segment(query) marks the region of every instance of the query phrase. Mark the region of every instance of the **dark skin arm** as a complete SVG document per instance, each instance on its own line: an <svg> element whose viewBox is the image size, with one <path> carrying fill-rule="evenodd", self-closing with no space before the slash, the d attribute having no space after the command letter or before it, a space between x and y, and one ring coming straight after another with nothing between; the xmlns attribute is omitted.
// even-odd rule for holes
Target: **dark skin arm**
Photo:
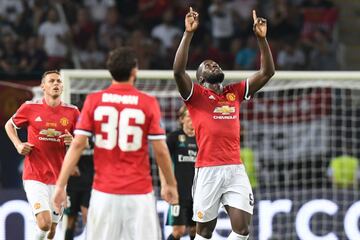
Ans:
<svg viewBox="0 0 360 240"><path fill-rule="evenodd" d="M193 36L194 31L198 28L198 13L194 11L190 7L190 11L187 14L185 18L185 27L186 29L184 33L181 41L176 53L173 65L174 77L179 91L181 95L184 99L188 98L191 92L192 82L190 76L185 72L188 59L188 55L190 43Z"/></svg>
<svg viewBox="0 0 360 240"><path fill-rule="evenodd" d="M253 16L254 24L253 29L257 37L259 47L261 55L261 63L260 70L248 78L249 82L249 94L252 95L255 93L265 85L275 73L275 69L273 60L269 45L266 39L267 25L265 19L257 17L254 9L253 11Z"/></svg>

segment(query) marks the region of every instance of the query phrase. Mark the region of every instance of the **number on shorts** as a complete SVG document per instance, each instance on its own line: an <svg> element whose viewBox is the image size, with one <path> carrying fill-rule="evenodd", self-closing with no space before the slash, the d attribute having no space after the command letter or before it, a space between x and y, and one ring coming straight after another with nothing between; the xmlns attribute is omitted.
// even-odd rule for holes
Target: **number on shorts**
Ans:
<svg viewBox="0 0 360 240"><path fill-rule="evenodd" d="M129 126L129 119L134 119L136 124L140 124L140 125L145 123L145 115L143 111L139 109L126 108L119 112L115 107L109 106L100 106L95 109L94 116L94 121L103 121L106 116L108 121L101 123L101 133L105 133L107 136L105 139L103 134L95 134L95 143L97 147L102 148L109 150L113 149L118 145L121 150L125 152L132 151L136 151L140 149L142 145L142 140L143 132L140 126ZM127 141L129 136L134 136L131 142Z"/></svg>

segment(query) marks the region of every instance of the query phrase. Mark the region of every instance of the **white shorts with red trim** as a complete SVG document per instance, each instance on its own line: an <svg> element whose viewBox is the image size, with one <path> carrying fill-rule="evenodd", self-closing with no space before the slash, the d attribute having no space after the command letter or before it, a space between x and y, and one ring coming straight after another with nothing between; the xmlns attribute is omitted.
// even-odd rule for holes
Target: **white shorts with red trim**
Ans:
<svg viewBox="0 0 360 240"><path fill-rule="evenodd" d="M23 183L24 189L26 193L27 199L31 207L36 222L36 215L41 212L45 211L49 211L52 217L52 222L57 223L61 220L62 214L63 213L57 214L55 212L51 202L51 199L55 189L55 185L49 185L38 181L32 180L24 180Z"/></svg>
<svg viewBox="0 0 360 240"><path fill-rule="evenodd" d="M112 240L137 240L142 239L161 240L161 234L159 222L155 204L156 204L154 195L152 192L147 194L135 194L123 195L106 193L92 189L88 215L86 237L87 240L97 240L101 239Z"/></svg>
<svg viewBox="0 0 360 240"><path fill-rule="evenodd" d="M215 166L196 168L195 172L193 188L193 212L194 210L193 220L199 222L207 222L217 218L220 204L225 205L242 210L251 214L253 214L254 202L253 194L250 183L243 164L237 165L227 165Z"/></svg>

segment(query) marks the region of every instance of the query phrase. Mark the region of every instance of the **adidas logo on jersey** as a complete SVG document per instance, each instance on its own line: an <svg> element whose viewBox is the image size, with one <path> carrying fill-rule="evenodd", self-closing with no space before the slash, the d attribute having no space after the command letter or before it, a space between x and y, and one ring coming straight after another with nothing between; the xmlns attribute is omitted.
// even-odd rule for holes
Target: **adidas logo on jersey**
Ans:
<svg viewBox="0 0 360 240"><path fill-rule="evenodd" d="M40 116L38 116L35 120L35 122L41 122L42 120Z"/></svg>

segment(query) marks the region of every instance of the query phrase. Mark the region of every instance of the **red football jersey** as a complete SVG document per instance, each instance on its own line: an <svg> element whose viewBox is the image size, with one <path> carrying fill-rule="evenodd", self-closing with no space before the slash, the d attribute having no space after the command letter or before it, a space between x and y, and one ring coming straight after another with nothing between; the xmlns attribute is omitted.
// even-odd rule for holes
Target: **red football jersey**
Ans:
<svg viewBox="0 0 360 240"><path fill-rule="evenodd" d="M193 88L189 98L184 101L189 111L195 131L196 139L198 146L198 153L195 165L197 167L213 166L231 164L241 164L240 153L240 121L239 117L240 111L240 104L243 99L247 99L248 85L246 80L238 83L229 85L223 88L223 93L219 95L215 92L198 84L193 84Z"/></svg>
<svg viewBox="0 0 360 240"><path fill-rule="evenodd" d="M27 127L28 134L27 139L28 142L34 145L33 150L25 157L23 175L23 180L36 180L46 184L55 184L61 168L62 163L64 159L66 148L62 138L59 138L60 135L65 134L65 130L67 130L71 133L74 129L80 113L77 107L69 104L62 103L55 107L48 106L43 98L42 100L32 101L28 101L21 105L20 107L11 119L13 124L16 128Z"/></svg>
<svg viewBox="0 0 360 240"><path fill-rule="evenodd" d="M88 95L84 104L78 123L76 127L75 134L80 134L88 136L95 135L94 158L94 163L95 173L94 177L93 188L100 191L115 194L144 194L152 191L152 181L150 171L150 163L148 149L148 140L165 139L165 131L160 125L161 116L159 105L155 97L146 94L138 90L133 86L129 84L113 84L108 89Z"/></svg>

